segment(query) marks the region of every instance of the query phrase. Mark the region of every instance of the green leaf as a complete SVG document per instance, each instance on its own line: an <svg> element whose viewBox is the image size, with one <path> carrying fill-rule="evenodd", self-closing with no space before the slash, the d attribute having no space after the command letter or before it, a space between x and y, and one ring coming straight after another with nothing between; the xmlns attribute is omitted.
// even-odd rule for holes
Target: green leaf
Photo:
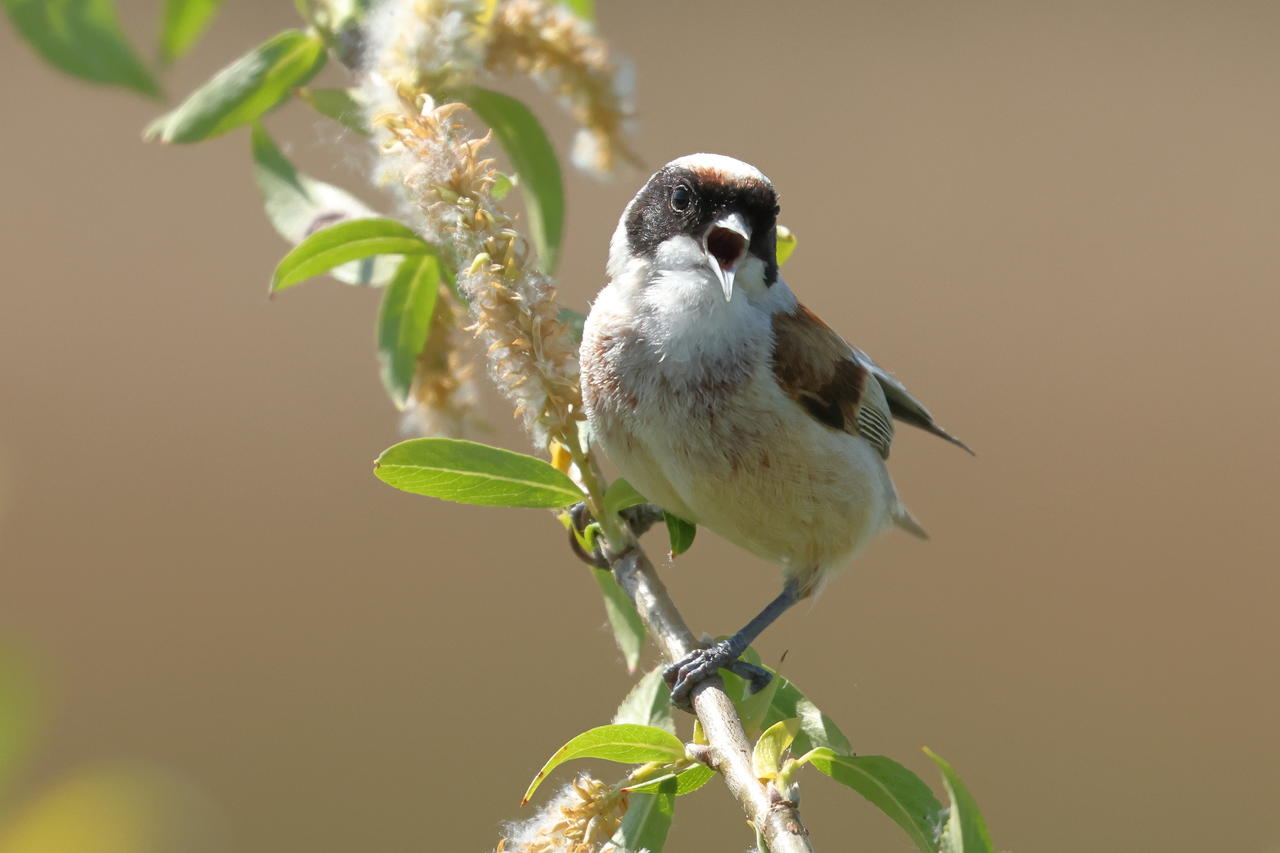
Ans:
<svg viewBox="0 0 1280 853"><path fill-rule="evenodd" d="M620 826L611 839L611 843L624 852L646 850L650 853L662 853L673 818L676 782L673 778L661 782L657 793L631 793L626 813Z"/></svg>
<svg viewBox="0 0 1280 853"><path fill-rule="evenodd" d="M793 232L785 226L780 225L776 227L776 257L779 267L787 261L796 248L797 240Z"/></svg>
<svg viewBox="0 0 1280 853"><path fill-rule="evenodd" d="M852 746L847 738L830 717L825 714L790 681L783 678L763 722L767 727L779 719L796 718L800 720L800 730L794 747L798 753L817 747L827 747L842 753L852 752Z"/></svg>
<svg viewBox="0 0 1280 853"><path fill-rule="evenodd" d="M936 853L934 837L941 805L926 784L903 766L883 756L841 756L826 748L817 748L799 760L811 764L825 774L856 791L898 824L907 834L922 853Z"/></svg>
<svg viewBox="0 0 1280 853"><path fill-rule="evenodd" d="M528 802L537 788L552 770L567 761L583 758L597 758L625 764L644 764L650 762L667 763L685 759L684 745L675 735L656 727L631 724L612 724L591 729L573 738L556 752L544 765L531 783L522 800L522 805Z"/></svg>
<svg viewBox="0 0 1280 853"><path fill-rule="evenodd" d="M595 4L594 0L561 0L562 5L571 11L574 15L587 22L595 22Z"/></svg>
<svg viewBox="0 0 1280 853"><path fill-rule="evenodd" d="M669 778L674 778L676 783L675 794L681 796L694 792L703 786L715 776L715 771L703 764L698 763L687 769L670 776L661 776L623 789L628 791L653 793L658 791L661 784Z"/></svg>
<svg viewBox="0 0 1280 853"><path fill-rule="evenodd" d="M337 88L302 88L297 92L303 100L319 113L338 122L348 129L363 135L370 135L371 131L366 122L363 108L353 95L352 90Z"/></svg>
<svg viewBox="0 0 1280 853"><path fill-rule="evenodd" d="M668 532L670 551L673 556L678 556L686 552L693 544L696 534L696 525L664 510L664 518Z"/></svg>
<svg viewBox="0 0 1280 853"><path fill-rule="evenodd" d="M852 752L851 744L832 719L825 714L792 683L767 667L774 675L773 682L762 693L772 692L768 705L759 721L759 728L764 729L782 720L794 718L800 720L800 730L796 737L795 752L802 753L817 747L828 747L837 753L847 754ZM752 705L753 697L749 696L747 682L731 672L722 671L726 689L738 708L751 707L755 710L739 712L759 715L759 707ZM742 659L749 659L745 653ZM758 664L758 659L750 661Z"/></svg>
<svg viewBox="0 0 1280 853"><path fill-rule="evenodd" d="M665 665L660 665L644 675L629 692L617 709L613 719L614 724L627 723L654 726L675 734L675 727L672 714L669 689L661 676Z"/></svg>
<svg viewBox="0 0 1280 853"><path fill-rule="evenodd" d="M635 673L645 638L645 627L633 603L609 570L592 568L593 573L602 593L607 616L617 645L624 658L629 673Z"/></svg>
<svg viewBox="0 0 1280 853"><path fill-rule="evenodd" d="M478 87L469 87L458 96L492 129L515 167L528 214L530 234L542 268L547 274L555 271L562 239L565 213L565 202L559 161L543 128L531 111L516 98Z"/></svg>
<svg viewBox="0 0 1280 853"><path fill-rule="evenodd" d="M434 252L433 248L419 237L411 228L397 221L383 218L349 220L323 229L307 237L281 260L274 271L270 285L271 292L277 292L349 262L378 255L413 255Z"/></svg>
<svg viewBox="0 0 1280 853"><path fill-rule="evenodd" d="M433 254L406 256L388 287L381 303L378 326L378 348L383 383L394 404L401 410L406 408L416 371L418 358L426 343L442 277L440 260Z"/></svg>
<svg viewBox="0 0 1280 853"><path fill-rule="evenodd" d="M625 509L646 503L646 498L642 495L627 481L623 478L617 478L608 485L604 499L604 513L615 515Z"/></svg>
<svg viewBox="0 0 1280 853"><path fill-rule="evenodd" d="M192 47L202 34L224 0L166 0L160 38L160 47L161 59L169 64L184 54Z"/></svg>
<svg viewBox="0 0 1280 853"><path fill-rule="evenodd" d="M461 439L419 438L401 442L385 450L374 464L377 478L403 491L471 505L555 508L568 506L582 499L582 493L569 477L541 459L507 450Z"/></svg>
<svg viewBox="0 0 1280 853"><path fill-rule="evenodd" d="M790 747L800 729L800 721L795 718L777 722L764 731L754 746L752 758L753 771L758 779L768 779L776 776L780 767L783 753Z"/></svg>
<svg viewBox="0 0 1280 853"><path fill-rule="evenodd" d="M161 97L161 91L153 76L129 44L120 26L112 0L0 0L17 31L47 62L66 73L97 84L122 86L152 97Z"/></svg>
<svg viewBox="0 0 1280 853"><path fill-rule="evenodd" d="M987 827L975 800L953 769L945 760L926 747L923 751L941 768L945 787L949 796L950 806L947 812L947 819L940 832L940 853L991 853L993 847Z"/></svg>
<svg viewBox="0 0 1280 853"><path fill-rule="evenodd" d="M212 138L255 120L285 100L294 88L308 82L323 66L327 56L322 39L294 30L286 30L224 68L187 98L181 105L152 122L145 131L144 138L169 143L190 143Z"/></svg>
<svg viewBox="0 0 1280 853"><path fill-rule="evenodd" d="M260 123L255 122L251 137L255 178L263 199L266 215L278 233L291 243L297 244L316 231L345 220L375 218L378 214L357 198L346 191L298 172L277 147ZM340 265L329 270L330 275L343 282L359 285L381 285L389 281L398 268L400 256L380 255Z"/></svg>
<svg viewBox="0 0 1280 853"><path fill-rule="evenodd" d="M758 691L734 702L745 732L749 737L753 737L762 732L766 728L765 721L780 686L785 679L775 676L765 687Z"/></svg>
<svg viewBox="0 0 1280 853"><path fill-rule="evenodd" d="M0 651L0 795L16 773L20 760L28 750L37 719L34 687L28 671L12 655Z"/></svg>

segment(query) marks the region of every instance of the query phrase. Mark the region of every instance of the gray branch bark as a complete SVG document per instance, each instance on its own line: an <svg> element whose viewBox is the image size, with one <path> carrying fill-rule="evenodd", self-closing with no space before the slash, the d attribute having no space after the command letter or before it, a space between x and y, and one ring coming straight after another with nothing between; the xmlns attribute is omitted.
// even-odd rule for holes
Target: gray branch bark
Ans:
<svg viewBox="0 0 1280 853"><path fill-rule="evenodd" d="M704 682L693 690L692 702L711 749L714 764L747 817L763 836L771 853L814 853L808 835L795 808L755 777L751 760L752 747L748 742L735 708L718 676ZM614 576L633 601L652 638L664 657L673 662L684 657L697 647L696 640L668 593L651 562L638 545L633 543L625 552L607 557Z"/></svg>

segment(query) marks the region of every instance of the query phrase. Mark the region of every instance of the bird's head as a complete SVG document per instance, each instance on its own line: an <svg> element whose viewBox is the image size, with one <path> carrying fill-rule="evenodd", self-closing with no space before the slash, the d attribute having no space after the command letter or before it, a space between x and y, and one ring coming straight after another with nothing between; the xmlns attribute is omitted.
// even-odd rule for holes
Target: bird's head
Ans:
<svg viewBox="0 0 1280 853"><path fill-rule="evenodd" d="M611 278L618 279L637 263L645 268L644 281L652 281L667 274L691 272L722 292L726 301L731 301L736 287L750 297L772 285L777 280L776 239L777 196L770 180L755 167L733 158L714 154L693 154L671 161L654 174L625 209L611 244L609 267Z"/></svg>

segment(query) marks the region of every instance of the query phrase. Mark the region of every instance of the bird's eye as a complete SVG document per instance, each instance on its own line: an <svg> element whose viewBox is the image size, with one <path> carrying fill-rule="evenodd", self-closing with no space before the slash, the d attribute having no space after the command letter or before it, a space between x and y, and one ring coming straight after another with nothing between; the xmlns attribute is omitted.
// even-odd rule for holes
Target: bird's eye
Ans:
<svg viewBox="0 0 1280 853"><path fill-rule="evenodd" d="M679 184L672 191L670 201L670 205L672 209L678 212L686 211L690 207L692 200L692 191L690 187L684 184Z"/></svg>

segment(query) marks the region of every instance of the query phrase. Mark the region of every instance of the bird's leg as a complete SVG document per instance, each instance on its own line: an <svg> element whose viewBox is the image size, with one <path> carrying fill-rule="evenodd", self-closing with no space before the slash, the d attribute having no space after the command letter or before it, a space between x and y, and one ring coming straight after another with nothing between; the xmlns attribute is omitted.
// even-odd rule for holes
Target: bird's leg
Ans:
<svg viewBox="0 0 1280 853"><path fill-rule="evenodd" d="M702 681L714 675L719 668L726 668L751 681L754 689L759 689L769 682L768 672L738 659L751 643L784 612L801 599L799 584L789 580L781 593L744 627L727 639L716 643L707 648L695 650L684 658L665 668L663 676L671 691L671 699L674 706L691 711L691 691Z"/></svg>

